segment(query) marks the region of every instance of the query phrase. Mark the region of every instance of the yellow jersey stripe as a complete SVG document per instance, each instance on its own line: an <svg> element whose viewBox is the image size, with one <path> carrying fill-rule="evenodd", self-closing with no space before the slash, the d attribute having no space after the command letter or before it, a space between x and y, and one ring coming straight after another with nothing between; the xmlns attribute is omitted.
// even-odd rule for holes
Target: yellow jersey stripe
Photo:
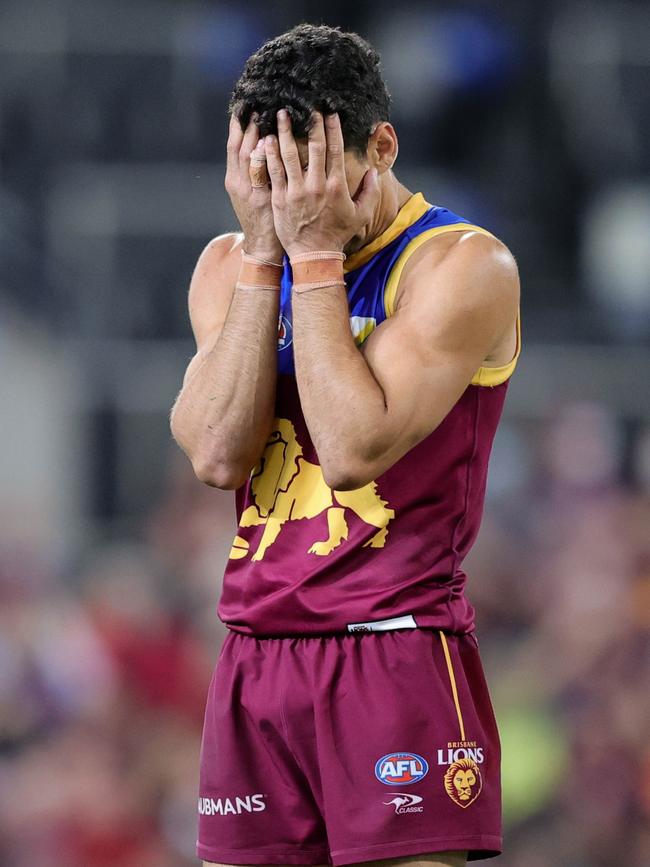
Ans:
<svg viewBox="0 0 650 867"><path fill-rule="evenodd" d="M447 666L453 698L458 720L460 732L460 741L466 740L465 735L464 723L461 711L456 682L449 650L446 637L443 631L439 630L440 637Z"/></svg>
<svg viewBox="0 0 650 867"><path fill-rule="evenodd" d="M511 361L505 365L492 367L488 366L481 366L471 381L471 385L488 386L494 386L504 383L512 374L516 366L521 350L521 332L520 313L518 312L516 320L516 335L517 333L515 355Z"/></svg>
<svg viewBox="0 0 650 867"><path fill-rule="evenodd" d="M481 227L468 223L455 223L427 230L416 237L405 247L390 272L384 291L384 307L387 317L393 315L396 295L402 272L408 260L416 251L423 244L432 237L447 233L461 231L474 231L490 237L495 237L492 233ZM472 385L487 386L496 386L506 381L514 372L521 350L521 339L520 316L518 313L516 323L517 337L516 350L513 359L505 365L493 367L481 365L470 381Z"/></svg>
<svg viewBox="0 0 650 867"><path fill-rule="evenodd" d="M404 249L391 270L386 285L384 295L384 306L387 316L393 315L395 299L400 278L403 270L410 257L427 241L432 237L452 232L465 231L475 231L491 237L495 237L492 233L480 227L467 223L455 223L427 230L416 236Z"/></svg>
<svg viewBox="0 0 650 867"><path fill-rule="evenodd" d="M378 252L390 243L418 220L432 207L424 198L423 194L419 192L411 196L400 209L395 219L385 231L363 248L347 257L344 263L344 272L350 272L365 264Z"/></svg>

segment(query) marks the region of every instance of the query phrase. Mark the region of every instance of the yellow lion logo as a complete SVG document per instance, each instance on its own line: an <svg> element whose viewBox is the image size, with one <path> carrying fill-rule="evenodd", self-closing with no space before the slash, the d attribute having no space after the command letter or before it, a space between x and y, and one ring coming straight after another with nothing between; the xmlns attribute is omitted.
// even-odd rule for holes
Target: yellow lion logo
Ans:
<svg viewBox="0 0 650 867"><path fill-rule="evenodd" d="M482 777L478 766L472 759L464 758L452 763L447 770L444 777L444 783L445 789L450 798L459 806L465 808L477 799L482 789Z"/></svg>
<svg viewBox="0 0 650 867"><path fill-rule="evenodd" d="M285 522L314 517L326 511L329 535L325 541L314 541L307 552L322 556L327 555L348 537L348 526L345 517L345 509L350 509L367 524L377 527L377 531L362 547L379 548L385 545L388 524L396 514L379 495L374 481L356 490L348 491L334 491L325 483L320 466L302 458L303 450L297 440L294 424L288 419L276 418L276 427L269 439L259 463L251 474L252 483L251 488L254 504L247 507L241 515L240 528L265 524L261 540L251 559L257 561L262 560L267 550L276 540ZM231 559L239 559L247 556L249 544L243 537L236 536L230 554Z"/></svg>

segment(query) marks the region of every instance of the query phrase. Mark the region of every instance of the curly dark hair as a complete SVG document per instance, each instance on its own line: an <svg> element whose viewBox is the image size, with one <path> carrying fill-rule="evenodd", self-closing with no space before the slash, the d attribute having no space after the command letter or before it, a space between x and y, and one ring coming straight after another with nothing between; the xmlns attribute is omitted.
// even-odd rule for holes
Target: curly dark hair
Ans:
<svg viewBox="0 0 650 867"><path fill-rule="evenodd" d="M380 57L376 50L357 34L324 25L314 25L303 23L262 45L247 61L230 99L229 112L235 115L245 130L253 113L258 113L257 123L262 135L277 133L276 112L281 108L286 108L291 117L295 138L306 138L311 122L311 110L317 110L325 114L339 112L345 146L361 155L365 153L370 134L377 122L389 119L390 97L380 71Z"/></svg>

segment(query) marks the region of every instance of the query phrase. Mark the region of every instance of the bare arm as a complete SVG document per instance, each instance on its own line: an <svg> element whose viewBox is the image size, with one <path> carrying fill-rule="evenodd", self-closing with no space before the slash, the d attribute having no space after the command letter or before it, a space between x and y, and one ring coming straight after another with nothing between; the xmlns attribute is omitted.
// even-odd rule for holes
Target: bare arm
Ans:
<svg viewBox="0 0 650 867"><path fill-rule="evenodd" d="M379 476L441 423L470 383L473 373L514 328L519 297L516 267L510 253L498 241L473 233L459 237L436 267L431 264L437 253L425 251L409 274L396 312L372 332L360 349L355 345L349 326L349 312L345 292L335 286L293 298L294 353L301 406L328 485L337 490L357 489Z"/></svg>
<svg viewBox="0 0 650 867"><path fill-rule="evenodd" d="M242 236L226 235L212 241L201 254L192 278L189 294L190 317L198 349L187 368L182 389L171 411L171 428L173 436L190 459L197 477L203 482L219 488L232 489L242 485L264 449L274 416L279 292L236 290L235 285L239 268Z"/></svg>
<svg viewBox="0 0 650 867"><path fill-rule="evenodd" d="M279 305L279 291L236 289L242 250L263 259L280 262L284 253L274 229L269 184L252 186L260 179L259 170L252 169L250 157L259 140L259 133L253 119L244 133L237 119L232 117L230 125L225 186L243 231L241 235L225 235L213 240L201 254L193 275L189 292L189 309L197 350L186 371L182 389L172 409L170 423L173 436L188 456L199 479L212 486L231 490L243 484L264 449L274 416Z"/></svg>

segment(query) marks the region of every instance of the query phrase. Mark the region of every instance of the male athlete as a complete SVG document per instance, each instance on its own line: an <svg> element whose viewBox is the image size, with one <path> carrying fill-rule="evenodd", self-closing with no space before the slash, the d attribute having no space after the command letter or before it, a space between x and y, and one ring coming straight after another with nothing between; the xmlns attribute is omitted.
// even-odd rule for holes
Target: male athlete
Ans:
<svg viewBox="0 0 650 867"><path fill-rule="evenodd" d="M242 231L213 239L200 256L189 290L190 318L198 347L171 415L172 432L203 483L236 491L237 527L217 613L229 629L210 684L201 749L198 854L205 864L340 865L364 862L454 867L501 852L499 737L481 665L462 564L478 533L492 442L520 347L518 270L509 251L489 232L407 190L392 172L399 148L376 52L360 36L323 26L301 25L264 45L248 60L231 101L226 186Z"/></svg>

